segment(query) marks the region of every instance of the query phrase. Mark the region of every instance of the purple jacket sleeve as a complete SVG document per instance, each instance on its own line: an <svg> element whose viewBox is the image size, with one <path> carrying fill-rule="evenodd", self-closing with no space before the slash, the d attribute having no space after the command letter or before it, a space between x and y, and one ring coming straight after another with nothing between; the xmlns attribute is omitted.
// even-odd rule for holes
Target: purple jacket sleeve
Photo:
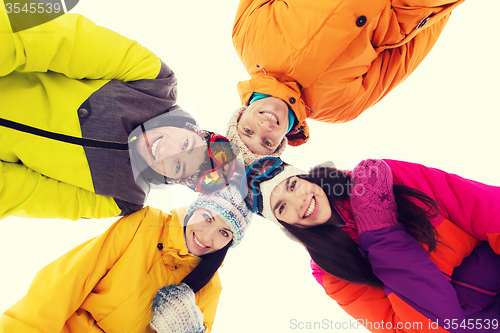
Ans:
<svg viewBox="0 0 500 333"><path fill-rule="evenodd" d="M392 160L384 160L391 168L394 180L394 184L410 186L427 194L438 202L440 214L454 223L479 240L488 240L487 234L500 234L500 187L487 185L433 168L429 168L419 164Z"/></svg>
<svg viewBox="0 0 500 333"><path fill-rule="evenodd" d="M418 242L407 233L401 223L380 230L363 232L359 237L361 251L369 260L374 273L383 283L387 294L393 293L410 305L416 310L434 322L438 320L440 324L446 319L456 319L461 322L465 317L460 305L454 288L437 266L431 261L429 255Z"/></svg>

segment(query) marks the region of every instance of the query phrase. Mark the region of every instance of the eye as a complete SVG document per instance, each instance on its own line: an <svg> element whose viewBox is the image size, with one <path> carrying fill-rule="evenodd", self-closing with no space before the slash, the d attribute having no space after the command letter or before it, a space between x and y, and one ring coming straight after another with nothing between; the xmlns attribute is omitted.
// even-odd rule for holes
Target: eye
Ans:
<svg viewBox="0 0 500 333"><path fill-rule="evenodd" d="M175 173L178 173L180 171L181 167L180 161L179 163L178 161L175 169Z"/></svg>
<svg viewBox="0 0 500 333"><path fill-rule="evenodd" d="M208 222L210 222L211 218L208 214L204 214L202 215L204 219Z"/></svg>
<svg viewBox="0 0 500 333"><path fill-rule="evenodd" d="M281 215L285 208L286 204L282 204L278 209L279 214Z"/></svg>
<svg viewBox="0 0 500 333"><path fill-rule="evenodd" d="M263 140L263 141L265 145L271 147L273 145L272 142L266 139Z"/></svg>
<svg viewBox="0 0 500 333"><path fill-rule="evenodd" d="M188 147L189 143L188 139L186 139L183 145L182 149L184 150Z"/></svg>
<svg viewBox="0 0 500 333"><path fill-rule="evenodd" d="M245 133L250 135L251 133L252 135L252 131L248 128L245 128L243 129Z"/></svg>
<svg viewBox="0 0 500 333"><path fill-rule="evenodd" d="M298 180L294 180L290 186L290 190L292 193L296 185L297 181Z"/></svg>
<svg viewBox="0 0 500 333"><path fill-rule="evenodd" d="M225 230L221 230L220 233L224 236L222 237L227 237L225 238L229 237L229 233Z"/></svg>

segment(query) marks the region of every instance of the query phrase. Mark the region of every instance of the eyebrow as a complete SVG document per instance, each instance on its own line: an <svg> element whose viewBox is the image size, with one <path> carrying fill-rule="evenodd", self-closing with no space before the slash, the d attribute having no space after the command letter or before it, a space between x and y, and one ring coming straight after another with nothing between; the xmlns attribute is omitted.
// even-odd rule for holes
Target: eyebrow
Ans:
<svg viewBox="0 0 500 333"><path fill-rule="evenodd" d="M292 177L291 177L287 178L287 179L285 183L285 191L288 192L288 191L290 180Z"/></svg>
<svg viewBox="0 0 500 333"><path fill-rule="evenodd" d="M283 200L279 200L274 206L273 208L273 212L275 212L277 208L281 205L282 201ZM285 183L285 190L288 191L289 184L290 180L291 177L287 178L287 179Z"/></svg>

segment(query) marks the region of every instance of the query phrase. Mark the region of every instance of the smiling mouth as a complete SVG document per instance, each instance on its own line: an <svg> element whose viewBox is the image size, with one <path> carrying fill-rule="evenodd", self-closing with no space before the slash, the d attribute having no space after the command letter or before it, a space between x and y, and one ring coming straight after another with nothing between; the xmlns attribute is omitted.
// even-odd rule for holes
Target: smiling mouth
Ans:
<svg viewBox="0 0 500 333"><path fill-rule="evenodd" d="M315 210L316 206L316 200L314 196L313 196L311 200L310 204L305 213L303 217L306 218L310 216Z"/></svg>
<svg viewBox="0 0 500 333"><path fill-rule="evenodd" d="M261 114L278 125L279 125L279 120L276 115L273 114L269 112L261 112Z"/></svg>
<svg viewBox="0 0 500 333"><path fill-rule="evenodd" d="M161 136L160 138L156 139L151 145L150 147L151 153L155 160L156 160L156 152L157 154L156 150L158 145L162 138Z"/></svg>
<svg viewBox="0 0 500 333"><path fill-rule="evenodd" d="M193 238L195 243L200 247L202 248L206 248L209 247L205 245L198 240L195 234L193 234Z"/></svg>

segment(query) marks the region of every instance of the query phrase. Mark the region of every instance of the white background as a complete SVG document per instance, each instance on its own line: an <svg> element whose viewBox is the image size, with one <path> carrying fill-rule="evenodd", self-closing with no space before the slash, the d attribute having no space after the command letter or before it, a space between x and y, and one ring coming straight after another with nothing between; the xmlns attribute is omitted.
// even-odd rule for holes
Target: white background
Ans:
<svg viewBox="0 0 500 333"><path fill-rule="evenodd" d="M436 46L412 76L379 103L350 123L334 125L309 121L312 139L302 147L289 147L282 157L285 161L305 169L330 159L341 169L351 169L364 158L391 158L421 163L493 185L500 185L498 138L500 85L499 2L494 0L469 0L456 9ZM229 116L240 104L235 83L248 77L232 46L231 32L238 1L220 0L216 1L124 0L81 0L72 12L82 13L97 23L138 41L159 55L177 74L179 81L179 106L196 106L202 127L224 134ZM348 324L350 319L323 291L310 274L308 254L299 245L290 241L271 223L256 217L243 243L230 251L220 274L224 287L214 327L214 333L240 332L308 332L349 331L330 329L295 329L290 320L306 323L325 320ZM27 220L9 217L0 221L0 312L4 311L23 296L37 271L76 245L103 232L115 219L71 221ZM147 203L165 211L189 203L192 197L185 189L154 189ZM364 332L361 327L352 331Z"/></svg>

